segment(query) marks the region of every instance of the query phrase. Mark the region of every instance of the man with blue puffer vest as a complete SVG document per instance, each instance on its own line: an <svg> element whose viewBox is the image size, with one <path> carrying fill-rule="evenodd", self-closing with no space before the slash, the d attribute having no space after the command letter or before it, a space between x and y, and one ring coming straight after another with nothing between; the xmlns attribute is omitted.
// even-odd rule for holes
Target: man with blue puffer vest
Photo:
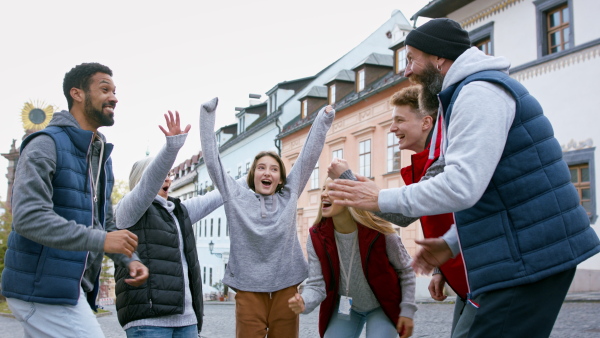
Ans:
<svg viewBox="0 0 600 338"><path fill-rule="evenodd" d="M399 188L381 190L373 183L364 178L359 181L337 180L331 184L331 195L339 198L335 203L373 211L395 212L414 217L453 212L455 224L443 237L416 241L423 246L414 259L413 267L417 273L427 273L461 252L466 268L469 293L462 315L475 313L473 321L462 324L461 332L453 331L453 337L548 337L574 276L577 265L600 251L600 242L579 199L577 191L571 183L569 168L562 158L562 150L538 101L519 83L508 76L510 64L505 58L486 55L475 47L470 47L469 34L456 22L445 18L432 20L410 32L406 38L407 62L405 76L422 85L421 102L425 109L439 106L437 128L442 128L442 151L446 164L444 172L428 180Z"/></svg>
<svg viewBox="0 0 600 338"><path fill-rule="evenodd" d="M70 110L55 113L48 127L27 137L22 143L19 162L17 166L12 198L13 214L13 230L9 236L2 281L2 291L14 316L22 323L26 337L104 337L103 333L92 311L96 309L96 299L99 287L99 279L104 253L129 268L130 278L126 281L134 286L142 285L148 277L148 270L134 254L137 247L137 236L126 230L117 230L114 222L110 198L114 181L110 156L112 147L97 128L114 125L114 111L117 101L111 69L98 63L84 63L73 68L65 76L62 87Z"/></svg>

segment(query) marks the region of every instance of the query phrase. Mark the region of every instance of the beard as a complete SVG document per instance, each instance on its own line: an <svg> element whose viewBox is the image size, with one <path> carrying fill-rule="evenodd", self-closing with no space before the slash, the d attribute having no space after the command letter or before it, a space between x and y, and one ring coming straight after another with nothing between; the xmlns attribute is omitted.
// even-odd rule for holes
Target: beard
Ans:
<svg viewBox="0 0 600 338"><path fill-rule="evenodd" d="M419 104L421 109L428 112L437 112L439 105L439 101L437 95L442 89L444 77L441 73L432 63L428 63L421 74L414 74L409 78L413 83L420 84L422 88L419 97Z"/></svg>
<svg viewBox="0 0 600 338"><path fill-rule="evenodd" d="M97 109L93 104L91 100L91 96L89 92L85 98L84 112L86 117L91 121L92 121L99 126L112 126L114 123L114 112L107 115L103 114L103 108L107 106L115 107L114 103L103 103L101 108Z"/></svg>

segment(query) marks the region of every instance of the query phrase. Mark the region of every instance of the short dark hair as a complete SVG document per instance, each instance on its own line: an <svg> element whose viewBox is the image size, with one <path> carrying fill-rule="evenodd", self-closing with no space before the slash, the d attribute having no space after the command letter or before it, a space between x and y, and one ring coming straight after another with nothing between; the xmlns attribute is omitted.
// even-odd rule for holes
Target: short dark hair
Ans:
<svg viewBox="0 0 600 338"><path fill-rule="evenodd" d="M393 94L389 101L392 106L406 106L410 107L411 111L417 115L422 118L426 116L431 116L435 120L437 115L437 111L426 111L421 109L419 99L422 90L421 85L414 85L412 86L406 87L397 92Z"/></svg>
<svg viewBox="0 0 600 338"><path fill-rule="evenodd" d="M276 160L280 167L280 180L283 182L277 186L275 192L278 192L282 190L286 183L286 169L280 156L276 153L272 151L260 151L255 157L249 172L247 176L247 183L250 188L256 192L254 183L255 171L257 166L258 160L265 156L269 156Z"/></svg>
<svg viewBox="0 0 600 338"><path fill-rule="evenodd" d="M78 88L87 92L89 89L91 77L99 72L102 73L107 74L112 77L112 70L108 67L95 62L93 63L83 63L76 66L66 73L63 82L63 91L68 103L68 109L70 110L73 104L73 99L70 94L71 88Z"/></svg>

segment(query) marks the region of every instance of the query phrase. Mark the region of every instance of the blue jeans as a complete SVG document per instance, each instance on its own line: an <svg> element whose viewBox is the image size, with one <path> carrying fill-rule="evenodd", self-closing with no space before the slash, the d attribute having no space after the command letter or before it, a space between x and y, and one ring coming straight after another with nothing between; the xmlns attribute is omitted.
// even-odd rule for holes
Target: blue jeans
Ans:
<svg viewBox="0 0 600 338"><path fill-rule="evenodd" d="M387 338L385 337L395 338L399 336L395 326L385 314L380 307L367 312L358 312L353 309L351 310L349 320L340 316L336 309L329 323L325 333L324 338L358 338L361 333L366 322L366 338Z"/></svg>
<svg viewBox="0 0 600 338"><path fill-rule="evenodd" d="M86 299L86 294L80 288L80 296L76 305L59 305L29 302L13 298L7 298L8 305L16 319L21 323L24 329L24 335L26 338L31 337L88 337L92 338L101 337L105 337L98 322Z"/></svg>
<svg viewBox="0 0 600 338"><path fill-rule="evenodd" d="M168 327L146 326L137 326L129 328L125 331L128 338L162 338L166 337L181 338L198 338L198 329L197 325L189 325L191 326L177 327Z"/></svg>

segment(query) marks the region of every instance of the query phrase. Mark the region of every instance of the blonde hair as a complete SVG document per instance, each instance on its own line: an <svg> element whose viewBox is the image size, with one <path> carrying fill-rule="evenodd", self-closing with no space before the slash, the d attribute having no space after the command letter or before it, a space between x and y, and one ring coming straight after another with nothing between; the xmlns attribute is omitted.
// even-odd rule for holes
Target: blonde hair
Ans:
<svg viewBox="0 0 600 338"><path fill-rule="evenodd" d="M364 226L371 229L379 232L383 234L387 234L396 233L391 223L379 217L368 211L352 208L354 207L346 207L355 222L359 223ZM320 223L323 217L321 208L319 208L317 216L315 220L314 225L316 225Z"/></svg>
<svg viewBox="0 0 600 338"><path fill-rule="evenodd" d="M130 172L129 179L129 188L131 192L134 188L139 182L145 170L152 161L154 157L148 157L148 156L134 163Z"/></svg>

